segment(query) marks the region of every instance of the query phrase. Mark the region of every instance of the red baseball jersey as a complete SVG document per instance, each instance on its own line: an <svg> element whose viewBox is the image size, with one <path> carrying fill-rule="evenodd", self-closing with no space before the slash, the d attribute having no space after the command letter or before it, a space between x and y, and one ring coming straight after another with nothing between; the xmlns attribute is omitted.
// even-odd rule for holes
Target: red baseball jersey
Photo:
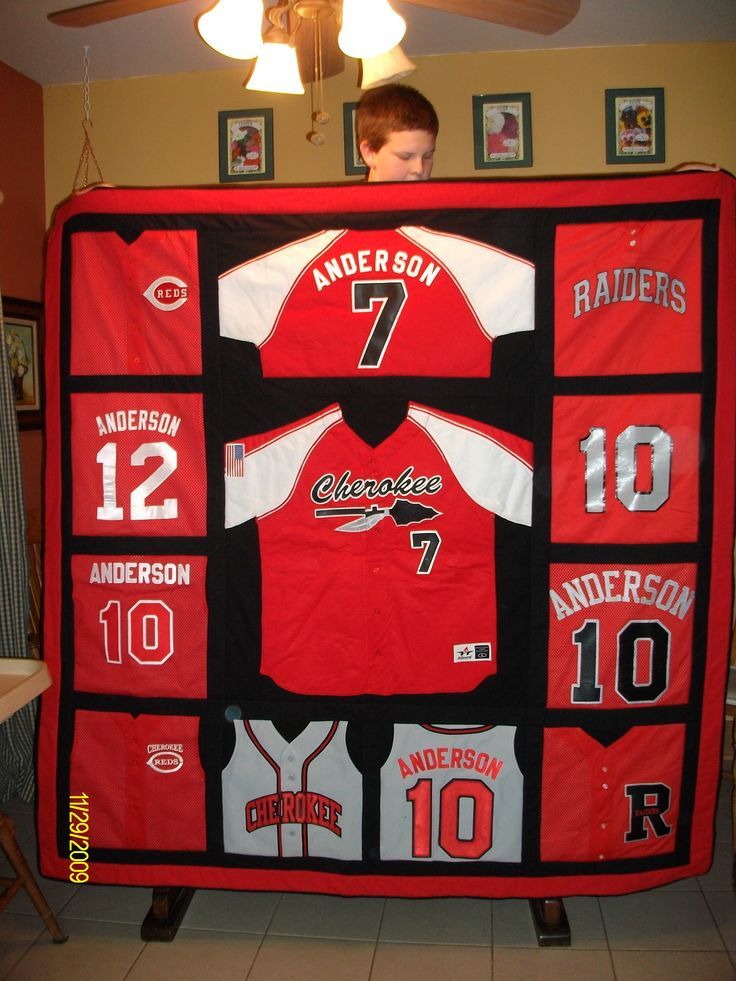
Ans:
<svg viewBox="0 0 736 981"><path fill-rule="evenodd" d="M226 444L226 527L257 518L262 568L262 671L286 689L302 693L341 695L469 691L497 670L494 539L496 516L529 526L531 519L531 446L526 441L480 423L411 403L404 423L375 448L365 443L345 422L338 405L276 431Z"/></svg>
<svg viewBox="0 0 736 981"><path fill-rule="evenodd" d="M556 542L579 542L629 544L697 541L698 531L701 452L701 395L693 393L653 394L555 396L553 404L552 460L552 540Z"/></svg>
<svg viewBox="0 0 736 981"><path fill-rule="evenodd" d="M419 227L376 230L326 230L297 241L231 269L219 278L220 335L257 344L264 376L374 376L378 375L489 376L493 338L534 328L534 268L531 263L480 242Z"/></svg>
<svg viewBox="0 0 736 981"><path fill-rule="evenodd" d="M75 688L83 691L140 696L164 696L194 698L206 698L206 657L208 612L205 593L206 557L182 555L74 555L71 562L74 610L74 662Z"/></svg>
<svg viewBox="0 0 736 981"><path fill-rule="evenodd" d="M558 226L555 241L555 371L556 375L622 375L701 371L701 342L702 298L702 220L634 221ZM621 344L621 330L636 333L636 344Z"/></svg>
<svg viewBox="0 0 736 981"><path fill-rule="evenodd" d="M115 232L77 232L72 237L71 308L72 325L71 346L71 373L76 374L121 374L126 375L197 374L201 372L200 308L197 235L193 229L145 230L130 245Z"/></svg>
<svg viewBox="0 0 736 981"><path fill-rule="evenodd" d="M681 724L633 727L607 746L580 728L549 728L544 733L542 793L541 856L543 861L582 861L597 862L614 859L650 856L674 850L680 801L685 727Z"/></svg>
<svg viewBox="0 0 736 981"><path fill-rule="evenodd" d="M690 688L696 573L695 565L685 563L617 564L551 564L548 658L548 706L554 708L626 708L657 705L686 704Z"/></svg>
<svg viewBox="0 0 736 981"><path fill-rule="evenodd" d="M157 393L76 393L71 396L71 441L74 468L73 491L73 534L116 536L127 535L150 536L201 535L206 532L206 478L201 394Z"/></svg>
<svg viewBox="0 0 736 981"><path fill-rule="evenodd" d="M70 767L70 795L86 793L90 800L90 841L93 847L162 850L204 850L206 846L204 798L204 774L200 763L198 743L199 720L193 717L97 712L83 710L76 713L74 736Z"/></svg>

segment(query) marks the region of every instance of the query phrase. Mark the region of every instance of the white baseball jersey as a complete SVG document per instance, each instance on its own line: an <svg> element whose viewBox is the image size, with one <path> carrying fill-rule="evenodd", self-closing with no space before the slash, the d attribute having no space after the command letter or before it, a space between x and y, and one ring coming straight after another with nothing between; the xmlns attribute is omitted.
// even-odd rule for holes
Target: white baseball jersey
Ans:
<svg viewBox="0 0 736 981"><path fill-rule="evenodd" d="M394 737L390 756L381 770L380 856L382 860L399 859L446 861L472 860L518 862L521 858L523 778L514 753L515 726L447 726L400 724L394 726Z"/></svg>
<svg viewBox="0 0 736 981"><path fill-rule="evenodd" d="M501 335L534 329L534 267L530 262L474 240L409 225L397 229L320 231L227 271L219 280L220 335L258 345L264 376L374 376L378 375L489 376L493 339Z"/></svg>
<svg viewBox="0 0 736 981"><path fill-rule="evenodd" d="M369 446L346 424L338 405L276 431L226 444L226 527L257 518L262 570L262 671L284 688L295 692L338 695L413 693L471 690L497 669L494 537L496 515L527 526L531 521L531 446L525 441L489 426L411 403L405 421L377 447Z"/></svg>
<svg viewBox="0 0 736 981"><path fill-rule="evenodd" d="M223 823L225 852L281 857L320 857L359 861L362 856L362 778L349 757L346 746L346 721L311 722L291 743L284 739L270 720L237 720L235 726L235 749L222 775Z"/></svg>

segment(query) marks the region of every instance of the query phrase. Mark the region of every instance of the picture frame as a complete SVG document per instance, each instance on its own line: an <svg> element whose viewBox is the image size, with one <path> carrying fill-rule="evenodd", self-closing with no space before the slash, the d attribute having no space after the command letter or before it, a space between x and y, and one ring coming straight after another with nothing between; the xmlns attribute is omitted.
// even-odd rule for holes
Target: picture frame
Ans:
<svg viewBox="0 0 736 981"><path fill-rule="evenodd" d="M531 97L529 92L473 95L473 108L474 162L475 169L532 167L532 148Z"/></svg>
<svg viewBox="0 0 736 981"><path fill-rule="evenodd" d="M40 302L5 296L2 300L4 350L9 363L14 391L19 428L24 429L42 428L43 403L42 376L43 309Z"/></svg>
<svg viewBox="0 0 736 981"><path fill-rule="evenodd" d="M355 114L358 102L345 102L343 106L343 125L345 175L363 175L367 174L367 168L360 155L357 147L356 130L356 118Z"/></svg>
<svg viewBox="0 0 736 981"><path fill-rule="evenodd" d="M273 125L273 110L269 108L259 109L223 110L218 113L219 151L219 179L220 183L274 180Z"/></svg>
<svg viewBox="0 0 736 981"><path fill-rule="evenodd" d="M631 164L660 163L665 160L665 119L664 88L637 88L605 89L606 164Z"/></svg>

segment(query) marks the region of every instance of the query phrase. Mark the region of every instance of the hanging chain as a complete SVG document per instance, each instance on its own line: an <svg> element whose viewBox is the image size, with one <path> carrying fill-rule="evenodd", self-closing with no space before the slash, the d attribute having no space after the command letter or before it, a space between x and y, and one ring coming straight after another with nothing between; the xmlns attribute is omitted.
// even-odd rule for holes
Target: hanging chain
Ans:
<svg viewBox="0 0 736 981"><path fill-rule="evenodd" d="M84 69L83 84L83 103L86 121L90 121L90 98L89 75L89 46L84 46L84 52L83 65Z"/></svg>
<svg viewBox="0 0 736 981"><path fill-rule="evenodd" d="M83 65L84 69L83 84L83 101L84 117L82 124L84 138L79 161L73 184L72 191L74 193L84 189L89 186L90 161L92 161L97 172L98 179L91 183L104 183L104 178L93 148L90 131L92 126L90 102L89 65L89 46L84 46Z"/></svg>
<svg viewBox="0 0 736 981"><path fill-rule="evenodd" d="M330 118L324 107L323 69L322 46L321 18L317 16L312 20L313 36L313 59L315 79L310 85L311 105L312 110L311 117L314 123L323 126L328 123ZM313 145L320 146L324 144L326 140L325 134L313 129L306 137ZM315 103L315 87L316 89L316 106Z"/></svg>

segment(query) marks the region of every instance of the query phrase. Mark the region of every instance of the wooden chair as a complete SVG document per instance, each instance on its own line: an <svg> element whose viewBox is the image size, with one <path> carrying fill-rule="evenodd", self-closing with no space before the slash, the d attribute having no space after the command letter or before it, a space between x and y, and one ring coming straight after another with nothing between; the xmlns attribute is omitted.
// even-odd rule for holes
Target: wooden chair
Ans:
<svg viewBox="0 0 736 981"><path fill-rule="evenodd" d="M45 663L40 660L41 646L41 602L42 590L41 527L40 512L26 512L29 592L29 658L0 658L0 722L4 721L37 696L51 684L51 678ZM0 845L14 872L15 876L0 876L0 912L4 909L21 888L25 889L55 943L64 943L68 938L61 929L36 880L15 837L15 825L11 818L0 809Z"/></svg>
<svg viewBox="0 0 736 981"><path fill-rule="evenodd" d="M36 880L15 837L15 826L11 818L0 810L0 845L14 871L14 876L0 876L0 886L6 887L0 893L0 912L4 909L21 888L25 889L56 944L63 943L68 939L61 929ZM10 658L0 658L0 722L4 721L48 687L51 683L51 678L45 663L34 658Z"/></svg>

